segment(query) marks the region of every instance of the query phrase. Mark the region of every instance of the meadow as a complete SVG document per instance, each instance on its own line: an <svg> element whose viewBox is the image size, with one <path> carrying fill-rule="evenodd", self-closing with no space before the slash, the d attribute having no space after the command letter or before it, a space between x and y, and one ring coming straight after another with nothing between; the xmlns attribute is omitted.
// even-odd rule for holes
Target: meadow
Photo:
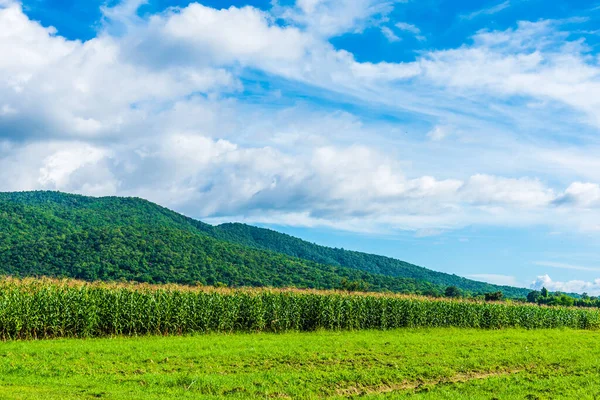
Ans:
<svg viewBox="0 0 600 400"><path fill-rule="evenodd" d="M578 329L594 329L600 326L600 312L596 309L539 306L517 303L440 299L403 295L304 290L258 289L222 289L168 285L91 283L69 280L30 279L20 280L7 278L0 281L0 339L35 339L65 337L95 337L121 335L164 335L217 332L273 332L329 330L392 329L404 327L451 327L497 329L510 327L531 329L568 327Z"/></svg>
<svg viewBox="0 0 600 400"><path fill-rule="evenodd" d="M0 399L70 399L93 398L119 399L208 398L332 398L515 399L598 398L600 394L600 371L596 364L600 356L600 314L597 309L541 306L521 303L441 299L404 295L285 289L236 289L164 285L95 283L67 280L5 278L0 284Z"/></svg>
<svg viewBox="0 0 600 400"><path fill-rule="evenodd" d="M600 331L563 329L543 330L506 329L494 330L444 328L410 328L382 331L333 331L274 333L213 334L163 337L159 336L25 341L9 341L0 344L0 399L153 399L282 398L305 399L333 398L448 399L592 399L600 397L600 373L597 362L600 357Z"/></svg>

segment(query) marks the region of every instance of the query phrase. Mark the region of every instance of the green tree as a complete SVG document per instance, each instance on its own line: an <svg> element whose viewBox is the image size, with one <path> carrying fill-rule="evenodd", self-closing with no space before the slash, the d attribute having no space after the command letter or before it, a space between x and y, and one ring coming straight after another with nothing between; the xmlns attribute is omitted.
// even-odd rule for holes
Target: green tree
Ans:
<svg viewBox="0 0 600 400"><path fill-rule="evenodd" d="M446 297L459 297L461 296L461 292L460 289L455 286L448 286L445 290L444 294L445 294Z"/></svg>
<svg viewBox="0 0 600 400"><path fill-rule="evenodd" d="M499 291L496 292L488 293L483 294L486 301L498 301L502 300L503 296L503 293Z"/></svg>
<svg viewBox="0 0 600 400"><path fill-rule="evenodd" d="M535 290L530 292L529 293L527 296L527 302L532 303L537 303L541 295L542 294L538 291Z"/></svg>

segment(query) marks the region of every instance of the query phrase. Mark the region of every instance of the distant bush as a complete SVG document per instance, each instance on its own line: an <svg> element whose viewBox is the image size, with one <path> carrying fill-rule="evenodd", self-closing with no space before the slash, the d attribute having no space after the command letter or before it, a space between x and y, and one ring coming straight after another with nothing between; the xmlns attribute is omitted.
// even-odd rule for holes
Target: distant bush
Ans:
<svg viewBox="0 0 600 400"><path fill-rule="evenodd" d="M444 293L446 297L451 297L449 298L457 297L461 297L462 293L461 293L460 289L455 286L451 286L447 287Z"/></svg>
<svg viewBox="0 0 600 400"><path fill-rule="evenodd" d="M485 293L484 295L485 301L498 301L502 300L503 296L503 293L499 291L491 293Z"/></svg>

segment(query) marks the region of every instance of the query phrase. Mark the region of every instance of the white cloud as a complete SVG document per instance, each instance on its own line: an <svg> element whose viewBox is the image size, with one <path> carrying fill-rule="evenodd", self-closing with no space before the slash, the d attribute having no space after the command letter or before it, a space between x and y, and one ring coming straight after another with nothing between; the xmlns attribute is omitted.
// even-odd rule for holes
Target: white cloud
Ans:
<svg viewBox="0 0 600 400"><path fill-rule="evenodd" d="M566 105L588 116L590 123L600 127L600 101L597 95L600 91L600 68L597 58L587 56L586 46L580 41L568 41L568 33L560 30L561 23L554 21L542 21L538 22L520 22L517 29L510 29L503 31L481 31L473 37L473 45L450 50L434 51L425 55L421 61L424 76L436 83L457 90L463 90L473 94L492 95L503 97L518 96L529 96L540 101L551 101Z"/></svg>
<svg viewBox="0 0 600 400"><path fill-rule="evenodd" d="M415 35L419 35L421 32L419 28L412 24L411 24L404 22L399 22L395 24L396 27L400 29L411 33Z"/></svg>
<svg viewBox="0 0 600 400"><path fill-rule="evenodd" d="M421 30L415 25L404 22L399 22L395 24L395 28L396 27L401 30L409 33L413 35L417 40L422 41L426 40L425 36L421 35Z"/></svg>
<svg viewBox="0 0 600 400"><path fill-rule="evenodd" d="M591 208L600 206L600 185L593 183L574 182L566 189L563 195L558 200L558 202L563 204L567 203L583 208Z"/></svg>
<svg viewBox="0 0 600 400"><path fill-rule="evenodd" d="M18 110L14 108L10 105L8 104L4 104L0 109L0 116L6 116L13 115L18 113Z"/></svg>
<svg viewBox="0 0 600 400"><path fill-rule="evenodd" d="M126 23L130 23L134 22L137 18L136 14L138 9L143 5L147 4L149 0L124 0L110 8L106 4L100 8L104 17L111 21L118 21Z"/></svg>
<svg viewBox="0 0 600 400"><path fill-rule="evenodd" d="M385 26L381 28L381 30L382 34L387 38L389 42L397 42L401 40L389 27L385 27Z"/></svg>
<svg viewBox="0 0 600 400"><path fill-rule="evenodd" d="M324 0L297 0L296 3L297 7L305 13L310 14L314 13L316 9L319 4L324 2Z"/></svg>
<svg viewBox="0 0 600 400"><path fill-rule="evenodd" d="M597 164L594 150L506 144L497 125L483 122L499 105L494 101L517 95L564 103L591 117L597 114L598 66L576 43L567 43L555 22L522 23L514 30L477 33L472 44L457 49L425 53L413 63L357 62L353 54L335 48L324 38L343 32L354 32L379 21L390 9L392 2L368 1L345 3L311 0L281 11L289 23L281 26L273 14L250 7L217 10L194 3L142 19L134 15L140 0L104 10L106 30L87 42L69 40L27 18L18 3L6 3L0 10L0 53L9 56L0 58L0 190L55 189L84 193L138 195L196 216L261 222L272 221L370 231L409 229L421 234L448 230L473 224L520 226L530 224L549 224L572 229L597 229L600 224ZM243 89L241 77L246 70L256 70L314 88L324 88L347 101L366 101L393 114L399 110L410 110L434 122L429 141L412 140L402 124L366 122L350 113L318 111L318 107L275 109L245 104L236 94ZM524 172L503 163L516 147L537 168ZM574 169L560 182L535 177L551 163L561 170ZM508 108L529 122L536 110ZM413 25L398 23L395 27L413 34L421 32ZM116 21L123 28L118 36L110 33ZM473 96L473 103L464 100L464 93Z"/></svg>
<svg viewBox="0 0 600 400"><path fill-rule="evenodd" d="M0 150L0 189L8 191L16 191L37 189L58 190L96 195L113 195L117 193L119 183L111 173L109 164L112 156L112 150L79 142L50 141L50 142L26 144L21 146L6 144Z"/></svg>
<svg viewBox="0 0 600 400"><path fill-rule="evenodd" d="M319 36L330 37L349 32L359 32L370 25L376 25L392 11L394 3L403 2L396 0L297 0L295 8L285 7L278 11L283 18L305 27L311 33Z"/></svg>
<svg viewBox="0 0 600 400"><path fill-rule="evenodd" d="M490 7L481 9L461 16L461 18L471 20L483 15L491 15L496 14L509 7L510 7L510 1L506 0L506 1Z"/></svg>
<svg viewBox="0 0 600 400"><path fill-rule="evenodd" d="M129 24L126 36L121 38L122 56L129 62L153 69L176 65L187 68L209 67L232 68L243 67L256 68L271 74L332 90L340 90L344 92L365 93L371 90L376 83L403 80L416 76L420 71L419 65L414 63L358 63L349 51L335 49L315 28L295 19L297 9L284 8L283 17L293 22L285 26L278 25L274 15L248 6L241 8L234 7L218 10L192 2L188 7L172 9L149 18L148 23ZM352 0L348 5L326 1L313 3L318 10L309 16L304 15L312 25L319 16L324 18L331 12L332 20L343 24L335 29L357 27L362 23L353 16L378 15L390 11L392 2ZM315 25L322 29L327 23Z"/></svg>
<svg viewBox="0 0 600 400"><path fill-rule="evenodd" d="M200 92L209 93L217 89L226 90L235 90L238 84L231 74L225 70L208 67L167 67L161 70L151 70L140 68L124 60L123 50L118 40L109 36L102 36L86 42L70 41L56 35L54 29L41 27L38 23L29 20L23 13L19 5L15 4L5 9L0 9L0 53L9 56L0 58L0 97L10 105L2 108L4 114L17 114L10 118L0 119L0 136L25 137L37 136L52 137L115 135L128 124L135 124L147 117L154 104L171 101L188 94ZM6 113L18 109L19 113Z"/></svg>
<svg viewBox="0 0 600 400"><path fill-rule="evenodd" d="M545 261L537 261L532 264L543 266L555 268L572 270L587 271L593 271L600 272L600 267L590 267L570 264L557 262Z"/></svg>
<svg viewBox="0 0 600 400"><path fill-rule="evenodd" d="M600 278L593 281L592 282L579 280L573 280L564 282L554 281L547 275L538 276L535 281L533 281L530 287L535 290L539 290L544 287L550 291L557 291L569 293L583 293L585 292L591 295L600 295Z"/></svg>
<svg viewBox="0 0 600 400"><path fill-rule="evenodd" d="M462 191L466 201L476 204L487 206L514 205L525 208L530 208L543 207L547 206L555 199L556 195L539 181L526 178L512 179L481 174L477 174L470 177Z"/></svg>
<svg viewBox="0 0 600 400"><path fill-rule="evenodd" d="M449 133L448 130L450 129L447 127L441 126L437 125L439 126L434 127L431 131L427 133L427 137L433 141L440 141L447 137Z"/></svg>
<svg viewBox="0 0 600 400"><path fill-rule="evenodd" d="M312 39L293 26L282 28L273 23L269 14L251 7L235 8L217 10L197 3L193 3L183 9L171 12L163 16L155 16L151 18L148 29L150 33L146 38L151 40L158 39L164 44L173 46L188 45L188 51L194 52L197 57L194 61L209 58L220 64L226 64L238 61L244 64L257 65L273 62L300 62L308 50L314 44Z"/></svg>

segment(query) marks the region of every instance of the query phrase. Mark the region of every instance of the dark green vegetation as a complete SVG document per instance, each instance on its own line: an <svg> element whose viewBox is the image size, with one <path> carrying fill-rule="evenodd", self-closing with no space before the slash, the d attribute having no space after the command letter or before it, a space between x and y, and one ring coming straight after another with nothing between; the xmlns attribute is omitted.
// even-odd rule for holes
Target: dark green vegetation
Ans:
<svg viewBox="0 0 600 400"><path fill-rule="evenodd" d="M216 237L233 242L261 249L269 250L308 260L330 265L343 266L378 274L397 277L407 277L430 282L440 287L455 286L465 292L473 294L501 291L508 297L525 297L529 290L505 286L499 286L471 280L457 276L427 269L402 261L387 257L348 250L322 246L271 230L238 223L229 223L213 227L209 226L208 232ZM428 294L443 295L443 290Z"/></svg>
<svg viewBox="0 0 600 400"><path fill-rule="evenodd" d="M575 297L562 293L557 292L551 293L544 288L540 291L531 291L527 296L526 301L532 303L536 303L541 305L560 306L592 307L600 308L600 298L596 296L590 296L586 293L584 293L580 296Z"/></svg>
<svg viewBox="0 0 600 400"><path fill-rule="evenodd" d="M20 193L0 193L0 273L19 277L34 276L67 277L88 280L129 280L143 282L243 286L260 286L387 291L441 295L448 286L455 286L467 295L502 291L506 297L525 297L529 290L488 284L430 270L390 258L315 245L274 231L238 224L226 224L215 227L186 217L142 199L110 197L96 198L53 192L24 192Z"/></svg>
<svg viewBox="0 0 600 400"><path fill-rule="evenodd" d="M437 328L382 331L328 332L272 334L209 335L181 337L157 337L5 342L0 347L0 398L5 399L153 399L282 398L305 399L363 397L369 398L426 399L597 399L600 395L600 372L597 361L600 357L600 331L552 330L525 331L513 329L494 331Z"/></svg>
<svg viewBox="0 0 600 400"><path fill-rule="evenodd" d="M20 280L7 279L0 281L0 339L20 339L70 337L89 337L119 335L175 334L217 332L283 332L290 331L391 329L403 327L453 327L494 329L517 327L530 329L566 327L580 329L596 329L600 327L600 310L579 308L545 307L522 304L496 303L441 299L402 295L362 294L292 290L256 289L213 289L188 287L90 283L78 281Z"/></svg>

